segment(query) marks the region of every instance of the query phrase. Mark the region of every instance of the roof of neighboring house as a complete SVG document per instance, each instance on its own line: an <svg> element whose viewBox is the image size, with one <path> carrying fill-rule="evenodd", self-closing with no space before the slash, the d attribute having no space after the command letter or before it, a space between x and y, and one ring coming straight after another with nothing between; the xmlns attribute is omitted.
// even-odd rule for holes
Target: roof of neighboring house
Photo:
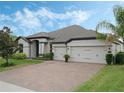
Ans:
<svg viewBox="0 0 124 93"><path fill-rule="evenodd" d="M30 40L24 37L19 36L16 40L19 40L20 38L27 42L30 42Z"/></svg>
<svg viewBox="0 0 124 93"><path fill-rule="evenodd" d="M36 38L40 37L38 38L43 37L48 37L53 39L52 42L68 42L69 40L76 39L82 39L80 38L85 39L92 38L96 38L96 31L91 30L87 30L84 28L80 26L76 25L72 25L72 26L67 27L54 31L48 33L44 32L39 33L32 35L31 35L25 38L32 39L30 38L34 38L38 37Z"/></svg>

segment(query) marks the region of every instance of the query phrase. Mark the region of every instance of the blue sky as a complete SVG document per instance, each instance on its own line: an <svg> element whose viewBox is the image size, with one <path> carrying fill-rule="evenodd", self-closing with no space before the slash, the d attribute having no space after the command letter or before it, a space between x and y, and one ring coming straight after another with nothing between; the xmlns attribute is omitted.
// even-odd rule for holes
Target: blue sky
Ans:
<svg viewBox="0 0 124 93"><path fill-rule="evenodd" d="M122 1L100 1L102 2L94 1L78 1L80 2L74 1L67 1L69 2L63 1L58 2L56 1L0 1L0 28L1 30L3 26L7 26L11 28L14 34L20 36L25 36L39 32L47 32L56 30L67 26L77 24L75 25L80 25L85 28L87 29L91 29L95 30L95 28L99 21L106 20L115 24L114 18L113 16L112 9L114 5L120 5L124 6L124 2Z"/></svg>

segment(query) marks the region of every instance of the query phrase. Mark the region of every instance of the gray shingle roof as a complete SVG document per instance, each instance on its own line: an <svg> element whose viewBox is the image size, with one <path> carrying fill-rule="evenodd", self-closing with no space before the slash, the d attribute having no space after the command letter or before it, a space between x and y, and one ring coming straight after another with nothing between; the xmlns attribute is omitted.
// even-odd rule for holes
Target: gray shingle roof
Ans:
<svg viewBox="0 0 124 93"><path fill-rule="evenodd" d="M32 35L27 36L27 38L40 37L49 37L48 34L49 33L44 32L40 32Z"/></svg>
<svg viewBox="0 0 124 93"><path fill-rule="evenodd" d="M54 37L55 38L54 42L65 42L73 38L85 38L92 37L96 37L96 32L95 31L87 30L83 28L80 26L77 25L73 25L68 27L55 31L49 33L50 38L51 37Z"/></svg>
<svg viewBox="0 0 124 93"><path fill-rule="evenodd" d="M85 38L96 37L96 31L91 30L87 30L84 28L80 26L76 25L71 25L73 26L65 27L65 28L50 32L49 33L43 32L28 36L29 37L41 37L46 36L47 37L54 38L53 42L66 42L71 39L78 38Z"/></svg>

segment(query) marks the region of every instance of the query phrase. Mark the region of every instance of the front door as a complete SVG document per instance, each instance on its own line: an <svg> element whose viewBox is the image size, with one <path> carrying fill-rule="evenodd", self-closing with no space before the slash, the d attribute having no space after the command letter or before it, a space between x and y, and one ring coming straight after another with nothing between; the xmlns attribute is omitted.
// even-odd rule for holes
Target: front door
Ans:
<svg viewBox="0 0 124 93"><path fill-rule="evenodd" d="M36 40L36 57L40 56L39 55L39 41Z"/></svg>

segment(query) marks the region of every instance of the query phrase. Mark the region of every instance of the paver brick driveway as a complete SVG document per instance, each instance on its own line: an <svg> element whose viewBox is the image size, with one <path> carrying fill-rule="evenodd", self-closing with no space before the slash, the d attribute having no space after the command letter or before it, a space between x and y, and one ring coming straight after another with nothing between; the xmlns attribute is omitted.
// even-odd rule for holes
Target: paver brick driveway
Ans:
<svg viewBox="0 0 124 93"><path fill-rule="evenodd" d="M32 90L37 91L53 91L51 92L59 91L57 92L66 91L73 91L73 89L77 87L77 86L81 84L90 78L103 67L104 67L104 65L98 64L79 63L67 63L59 61L48 61L40 64L32 65L16 69L4 72L0 72L0 80L15 84Z"/></svg>

